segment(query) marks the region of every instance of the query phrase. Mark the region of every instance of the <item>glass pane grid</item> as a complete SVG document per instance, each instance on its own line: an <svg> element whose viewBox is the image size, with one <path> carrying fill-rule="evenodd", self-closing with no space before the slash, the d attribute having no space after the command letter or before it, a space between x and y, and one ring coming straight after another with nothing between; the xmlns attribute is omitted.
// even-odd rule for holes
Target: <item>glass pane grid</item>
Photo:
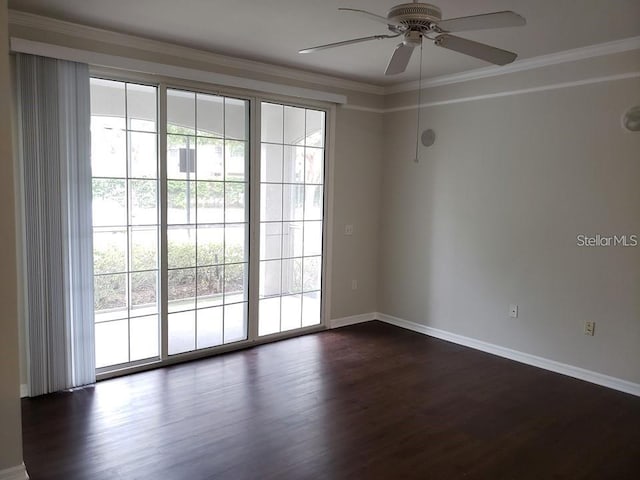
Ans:
<svg viewBox="0 0 640 480"><path fill-rule="evenodd" d="M247 304L248 232L248 101L194 92L168 89L168 143L167 162L169 199L168 232L177 229L192 232L193 238L187 247L169 241L169 271L170 279L187 271L189 286L184 294L169 301L169 355L177 354L226 343L229 338L246 337L246 307L239 322L235 308L227 312L228 306ZM179 265L172 261L176 248L187 249L186 259ZM240 287L241 302L226 292L226 283ZM229 326L239 324L241 328L235 335L229 332ZM226 311L235 321L228 321ZM176 147L183 150L178 155ZM185 324L180 324L177 319L181 319Z"/></svg>
<svg viewBox="0 0 640 480"><path fill-rule="evenodd" d="M116 318L109 318L102 320L96 320L95 324L101 323L105 323L116 322L126 320L128 320L128 317L118 317Z"/></svg>
<svg viewBox="0 0 640 480"><path fill-rule="evenodd" d="M131 133L142 133L146 134L149 133L154 134L158 134L159 132L155 130L140 130L132 129L128 129L126 130L122 130L123 132L125 131Z"/></svg>
<svg viewBox="0 0 640 480"><path fill-rule="evenodd" d="M99 232L104 229L105 230L116 229L123 228L123 229L127 228L131 229L137 227L155 227L160 226L156 223L130 223L124 222L126 223L102 224L94 226L94 232Z"/></svg>
<svg viewBox="0 0 640 480"><path fill-rule="evenodd" d="M266 335L320 323L320 306L322 267L323 180L324 172L324 112L263 102L262 106L260 248L259 335Z"/></svg>
<svg viewBox="0 0 640 480"><path fill-rule="evenodd" d="M196 312L213 308L224 307L224 306L235 305L247 304L249 301L240 301L230 302L214 306L209 306L190 308L181 309L170 312L171 313ZM106 320L105 323L111 321L116 321L121 319L114 319L110 320ZM304 292L307 293L313 293L316 291ZM264 297L267 298L272 298L270 297Z"/></svg>
<svg viewBox="0 0 640 480"><path fill-rule="evenodd" d="M176 311L169 313L169 320L182 319L188 318L189 325L182 325L176 324L173 329L169 327L174 333L170 336L176 344L169 347L169 355L175 355L241 341L247 339L246 320L246 312L248 305L248 301L228 303L223 305ZM198 326L201 321L206 321L208 315L215 311L219 318L218 339L214 341L201 341L201 336L211 335L212 332L205 332L200 335L202 331L198 332ZM236 314L239 307L244 311L240 317Z"/></svg>
<svg viewBox="0 0 640 480"><path fill-rule="evenodd" d="M124 133L122 134L131 133L151 133L155 134L160 133L156 130L147 130L120 128L107 127L103 126L96 125L95 129L96 128L103 129L106 131L108 131L116 133Z"/></svg>
<svg viewBox="0 0 640 480"><path fill-rule="evenodd" d="M194 265L187 267L171 267L167 268L167 271L172 271L188 269L195 268L204 268L219 267L239 265L247 265L249 262L233 262L229 263L224 263L202 264ZM111 275L109 274L99 274L102 275ZM140 273L138 271L131 273ZM141 271L144 272L146 271Z"/></svg>
<svg viewBox="0 0 640 480"><path fill-rule="evenodd" d="M301 186L308 185L317 186L321 186L324 184L320 183L298 182L285 182L265 181L261 181L261 184L270 185L280 185Z"/></svg>
<svg viewBox="0 0 640 480"><path fill-rule="evenodd" d="M96 367L103 368L159 356L158 317L158 226L157 87L107 80L91 79L92 149L94 230L94 266L96 342Z"/></svg>
<svg viewBox="0 0 640 480"><path fill-rule="evenodd" d="M156 179L156 177L128 176L119 177L113 176L101 176L96 175L92 176L93 181L94 180L141 180L146 181Z"/></svg>
<svg viewBox="0 0 640 480"><path fill-rule="evenodd" d="M182 90L167 89L167 159L173 166L167 169L168 207L166 228L174 233L174 249L181 250L179 257L169 252L173 262L166 273L177 289L169 295L169 355L245 340L247 336L249 233L248 204L248 101ZM155 335L158 339L159 219L157 176L157 113L153 105L153 121L149 120L148 109L138 100L156 88L112 81L123 91L123 107L116 103L114 109L123 113L120 117L92 119L92 130L101 130L116 146L110 158L124 155L124 162L113 161L109 169L95 172L96 187L113 190L102 202L113 207L113 213L97 220L94 231L111 250L116 263L96 271L95 281L110 282L119 295L105 309L101 322L111 333L124 339L117 348L118 366L158 355L158 341L153 349L140 348L135 344L155 327ZM273 259L277 268L277 292L259 296L260 317L267 306L277 313L277 331L284 331L320 323L324 154L324 111L264 103L282 112L281 127L275 129L274 143L263 131L263 145L272 145L285 156L278 164L277 178L260 178L262 188L272 188L279 211L274 217L261 217L261 228L272 225L272 243L278 242L277 255L263 257L261 244L260 264ZM150 255L137 255L146 239L156 235ZM152 169L145 166L151 156L156 161Z"/></svg>
<svg viewBox="0 0 640 480"><path fill-rule="evenodd" d="M169 134L176 137L193 137L209 139L225 141L225 137L223 136L213 136L200 133L202 132L194 133L189 133L191 134L183 133L173 132Z"/></svg>
<svg viewBox="0 0 640 480"><path fill-rule="evenodd" d="M307 256L301 256L279 257L275 258L261 259L261 263L272 261L297 260L301 260L305 259L316 258L320 256L318 255L309 255Z"/></svg>
<svg viewBox="0 0 640 480"><path fill-rule="evenodd" d="M260 142L264 145L284 146L287 147L300 147L313 148L319 150L323 150L323 147L320 147L312 145L307 145L304 139L302 143L298 142L286 142L264 141L264 140Z"/></svg>
<svg viewBox="0 0 640 480"><path fill-rule="evenodd" d="M101 273L94 273L94 277L98 277L112 275L116 275L132 273L143 273L154 272L158 272L158 269L136 270L131 269L131 270L127 269L127 270L113 272Z"/></svg>

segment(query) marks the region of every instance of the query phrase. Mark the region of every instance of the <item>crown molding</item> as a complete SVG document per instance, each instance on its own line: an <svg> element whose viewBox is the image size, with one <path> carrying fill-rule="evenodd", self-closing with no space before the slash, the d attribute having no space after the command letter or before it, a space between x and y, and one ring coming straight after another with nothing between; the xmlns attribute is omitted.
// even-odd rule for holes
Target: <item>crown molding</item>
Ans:
<svg viewBox="0 0 640 480"><path fill-rule="evenodd" d="M263 81L250 78L229 75L208 71L148 61L78 49L24 39L17 37L10 37L10 52L23 53L83 63L94 66L120 69L139 73L171 77L223 86L233 87L285 96L342 104L346 103L348 99L345 95L276 83Z"/></svg>
<svg viewBox="0 0 640 480"><path fill-rule="evenodd" d="M370 113L374 113L383 114L387 112L387 110L383 108L375 108L346 103L339 105L340 109L347 110L361 111Z"/></svg>
<svg viewBox="0 0 640 480"><path fill-rule="evenodd" d="M484 100L517 95L526 94L559 89L576 87L606 82L640 78L640 71L604 76L587 78L585 79L567 82L555 83L522 89L508 90L481 95L462 97L422 103L418 105L410 105L387 108L381 111L383 113L390 113L402 111L406 111L431 107L470 102L473 101ZM342 105L341 108L349 108L349 105ZM351 107L353 110L358 108Z"/></svg>
<svg viewBox="0 0 640 480"><path fill-rule="evenodd" d="M311 83L324 86L378 95L385 95L385 87L302 70L218 54L202 50L103 29L55 19L43 16L15 10L9 10L9 24L24 27L76 37L155 53L164 54L217 66L232 68L293 80Z"/></svg>
<svg viewBox="0 0 640 480"><path fill-rule="evenodd" d="M520 60L505 66L495 66L480 68L459 73L428 78L423 80L421 85L423 89L475 80L535 69L558 64L576 61L590 58L640 49L640 35L623 39L554 53ZM417 90L419 85L418 80L385 87L385 94L391 94Z"/></svg>

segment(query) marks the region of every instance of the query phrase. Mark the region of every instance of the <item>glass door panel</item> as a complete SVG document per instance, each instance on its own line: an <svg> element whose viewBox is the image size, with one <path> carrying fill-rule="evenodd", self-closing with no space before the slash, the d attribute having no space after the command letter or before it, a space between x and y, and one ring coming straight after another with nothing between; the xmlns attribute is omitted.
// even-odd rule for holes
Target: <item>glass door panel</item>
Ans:
<svg viewBox="0 0 640 480"><path fill-rule="evenodd" d="M159 242L158 179L157 87L132 83L92 78L90 83L91 103L91 116L94 272L94 301L96 368L104 370L123 367L139 361L159 358L159 291L158 246Z"/></svg>
<svg viewBox="0 0 640 480"><path fill-rule="evenodd" d="M325 135L325 111L261 102L260 204L260 248L258 334L262 336L321 324L323 216L324 195Z"/></svg>
<svg viewBox="0 0 640 480"><path fill-rule="evenodd" d="M168 354L172 355L226 344L247 339L249 235L248 199L249 131L249 102L245 100L167 88L167 214Z"/></svg>

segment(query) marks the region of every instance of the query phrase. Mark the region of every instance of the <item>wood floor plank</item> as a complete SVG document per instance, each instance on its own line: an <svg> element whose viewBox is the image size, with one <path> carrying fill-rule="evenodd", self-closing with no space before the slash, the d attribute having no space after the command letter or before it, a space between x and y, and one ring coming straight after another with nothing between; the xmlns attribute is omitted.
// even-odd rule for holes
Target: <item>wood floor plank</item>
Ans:
<svg viewBox="0 0 640 480"><path fill-rule="evenodd" d="M207 479L596 479L640 479L640 402L639 398L377 322L369 322L97 383L95 387L22 400L24 461L32 480Z"/></svg>

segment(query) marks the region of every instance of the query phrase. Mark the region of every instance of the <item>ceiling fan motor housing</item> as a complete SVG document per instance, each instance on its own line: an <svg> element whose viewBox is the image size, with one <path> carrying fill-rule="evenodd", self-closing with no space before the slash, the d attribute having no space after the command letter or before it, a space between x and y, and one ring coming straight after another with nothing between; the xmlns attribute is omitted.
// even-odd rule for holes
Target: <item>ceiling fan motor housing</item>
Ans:
<svg viewBox="0 0 640 480"><path fill-rule="evenodd" d="M425 3L406 3L395 6L388 11L387 15L387 19L392 22L399 23L411 29L421 30L423 29L430 30L434 23L440 21L442 17L441 11L437 6Z"/></svg>

